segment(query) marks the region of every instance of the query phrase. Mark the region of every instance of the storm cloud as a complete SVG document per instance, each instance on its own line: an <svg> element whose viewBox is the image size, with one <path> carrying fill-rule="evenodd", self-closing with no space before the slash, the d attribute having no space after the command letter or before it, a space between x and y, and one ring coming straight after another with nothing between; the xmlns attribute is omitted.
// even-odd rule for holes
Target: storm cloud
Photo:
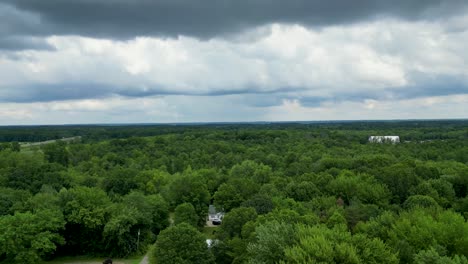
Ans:
<svg viewBox="0 0 468 264"><path fill-rule="evenodd" d="M225 0L133 0L78 0L74 1L52 0L43 1L29 0L6 0L7 5L1 5L0 9L9 9L14 16L7 16L2 19L3 26L18 34L30 35L77 35L102 38L125 39L141 36L175 37L182 35L206 38L240 32L250 28L275 23L283 23L317 27L352 23L384 17L392 17L409 20L443 19L466 10L466 0L436 0L414 1L398 0L394 1L382 0L355 0L351 1L333 0L291 0L286 2L281 0L239 0L235 1Z"/></svg>

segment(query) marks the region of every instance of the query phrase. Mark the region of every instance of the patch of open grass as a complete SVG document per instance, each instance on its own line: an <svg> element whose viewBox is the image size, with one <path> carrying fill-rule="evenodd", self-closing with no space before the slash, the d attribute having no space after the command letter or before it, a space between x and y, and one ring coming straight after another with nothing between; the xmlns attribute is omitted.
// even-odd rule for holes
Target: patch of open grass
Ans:
<svg viewBox="0 0 468 264"><path fill-rule="evenodd" d="M209 239L214 239L216 234L216 232L218 229L218 227L206 227L206 225L203 229L203 234L205 234L206 238Z"/></svg>
<svg viewBox="0 0 468 264"><path fill-rule="evenodd" d="M107 258L103 257L98 257L80 256L77 256L73 257L59 257L55 259L48 261L44 261L40 264L102 264L102 262ZM113 259L113 263L116 264L139 264L143 258L145 256L135 256L127 259Z"/></svg>

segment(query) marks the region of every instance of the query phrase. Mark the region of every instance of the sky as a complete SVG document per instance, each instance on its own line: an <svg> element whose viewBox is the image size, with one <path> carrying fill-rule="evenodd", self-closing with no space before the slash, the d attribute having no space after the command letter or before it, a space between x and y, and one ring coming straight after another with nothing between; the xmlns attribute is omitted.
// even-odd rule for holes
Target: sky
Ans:
<svg viewBox="0 0 468 264"><path fill-rule="evenodd" d="M439 119L468 118L468 0L429 0L419 1L397 0L288 0L73 0L1 0L0 5L0 125L123 123L224 122L404 119Z"/></svg>

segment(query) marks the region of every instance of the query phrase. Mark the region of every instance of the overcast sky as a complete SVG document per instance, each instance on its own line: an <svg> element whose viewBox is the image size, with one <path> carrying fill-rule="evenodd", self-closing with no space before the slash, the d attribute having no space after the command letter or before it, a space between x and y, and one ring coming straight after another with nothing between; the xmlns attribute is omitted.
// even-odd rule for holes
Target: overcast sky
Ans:
<svg viewBox="0 0 468 264"><path fill-rule="evenodd" d="M388 0L162 0L1 0L0 5L0 125L33 124L199 122L327 120L468 118L468 0L426 0L422 1Z"/></svg>

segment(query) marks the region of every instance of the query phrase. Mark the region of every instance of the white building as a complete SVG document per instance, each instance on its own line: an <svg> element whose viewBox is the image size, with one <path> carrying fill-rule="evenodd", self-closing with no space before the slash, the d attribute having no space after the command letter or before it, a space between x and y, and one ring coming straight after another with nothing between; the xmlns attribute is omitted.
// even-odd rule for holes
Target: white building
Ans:
<svg viewBox="0 0 468 264"><path fill-rule="evenodd" d="M214 205L210 205L209 207L208 214L208 221L214 222L218 222L219 223L223 220L224 216L224 212L222 211L218 211Z"/></svg>
<svg viewBox="0 0 468 264"><path fill-rule="evenodd" d="M400 137L398 136L370 136L369 138L369 142L372 143L400 143Z"/></svg>

